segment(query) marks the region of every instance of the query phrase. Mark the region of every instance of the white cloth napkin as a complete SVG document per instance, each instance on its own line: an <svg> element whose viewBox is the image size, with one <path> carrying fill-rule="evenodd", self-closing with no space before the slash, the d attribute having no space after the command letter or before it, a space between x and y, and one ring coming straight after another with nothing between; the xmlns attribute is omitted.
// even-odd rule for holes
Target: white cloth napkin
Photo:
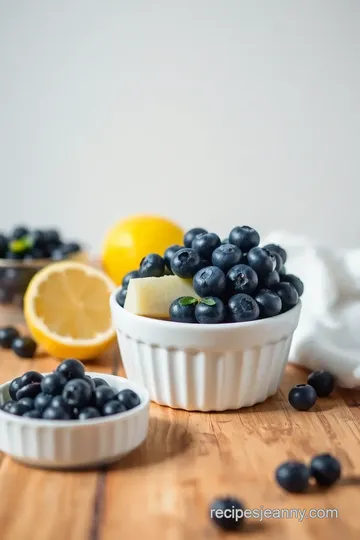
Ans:
<svg viewBox="0 0 360 540"><path fill-rule="evenodd" d="M277 243L286 249L289 258L285 265L287 272L297 275L303 281L305 289L302 298L302 310L299 326L294 335L289 361L303 366L311 370L323 369L329 371L337 378L340 385L349 388L360 387L360 249L340 250L315 244L309 239L278 231L268 236L263 243Z"/></svg>

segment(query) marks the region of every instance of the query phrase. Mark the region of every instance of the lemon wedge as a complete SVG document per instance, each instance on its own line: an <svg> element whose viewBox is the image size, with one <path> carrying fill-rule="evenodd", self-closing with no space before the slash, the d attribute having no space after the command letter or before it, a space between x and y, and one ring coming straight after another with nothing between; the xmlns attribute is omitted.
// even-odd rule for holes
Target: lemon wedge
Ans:
<svg viewBox="0 0 360 540"><path fill-rule="evenodd" d="M24 316L29 329L35 339L49 354L61 359L73 357L83 360L95 358L104 351L115 338L115 332L112 327L109 303L109 297L115 286L111 279L101 271L82 263L71 261L65 261L48 265L35 274L28 286L24 299Z"/></svg>

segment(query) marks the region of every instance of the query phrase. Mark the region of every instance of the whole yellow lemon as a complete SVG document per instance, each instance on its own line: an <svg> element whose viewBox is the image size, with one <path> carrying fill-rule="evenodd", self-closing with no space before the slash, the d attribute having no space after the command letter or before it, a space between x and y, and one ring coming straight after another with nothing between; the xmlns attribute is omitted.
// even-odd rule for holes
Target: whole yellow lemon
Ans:
<svg viewBox="0 0 360 540"><path fill-rule="evenodd" d="M103 268L116 284L120 285L123 278L129 271L138 270L141 259L150 253L157 253L162 256L167 248L173 244L183 244L183 240L184 232L177 224L165 218L151 215L141 215L127 218L119 222L109 230L105 238L102 251L102 260Z"/></svg>

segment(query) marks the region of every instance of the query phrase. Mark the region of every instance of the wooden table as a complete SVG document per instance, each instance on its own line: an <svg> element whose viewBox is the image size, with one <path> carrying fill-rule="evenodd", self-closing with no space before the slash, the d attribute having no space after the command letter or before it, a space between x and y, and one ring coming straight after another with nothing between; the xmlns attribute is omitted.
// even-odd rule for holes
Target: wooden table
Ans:
<svg viewBox="0 0 360 540"><path fill-rule="evenodd" d="M289 367L277 396L257 406L236 412L210 414L178 411L152 404L149 436L142 446L116 465L88 472L55 472L28 468L0 454L0 540L203 540L222 538L247 537L254 539L345 540L358 539L360 534L360 513L358 508L360 489L360 408L360 391L338 391L330 398L320 400L311 412L303 413L292 410L287 401L288 390L294 384L305 381L305 372ZM291 495L281 490L274 481L274 470L282 461L293 458L308 461L315 453L330 451L341 460L344 473L343 480L335 487L327 491L312 489L305 495ZM210 520L208 506L213 497L228 494L239 497L250 510L261 506L265 509L338 509L338 518L312 519L277 519L249 520L242 533L226 534L219 531ZM0 383L31 369L45 372L57 366L57 360L40 353L35 360L20 360L11 352L1 350L0 355ZM117 353L114 349L97 362L88 365L89 370L123 374ZM0 325L15 319L15 315L3 310L0 314Z"/></svg>

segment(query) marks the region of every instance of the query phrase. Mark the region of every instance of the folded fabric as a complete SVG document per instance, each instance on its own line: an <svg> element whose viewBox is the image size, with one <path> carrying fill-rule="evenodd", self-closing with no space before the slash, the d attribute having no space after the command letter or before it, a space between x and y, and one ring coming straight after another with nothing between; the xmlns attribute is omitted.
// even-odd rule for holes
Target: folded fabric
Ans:
<svg viewBox="0 0 360 540"><path fill-rule="evenodd" d="M302 311L298 328L294 335L289 361L312 370L324 369L332 373L343 387L352 388L360 386L360 249L341 250L314 244L310 239L293 235L279 231L269 235L263 243L277 243L286 249L288 256L286 267L287 273L295 274L303 281L305 289L302 298Z"/></svg>

